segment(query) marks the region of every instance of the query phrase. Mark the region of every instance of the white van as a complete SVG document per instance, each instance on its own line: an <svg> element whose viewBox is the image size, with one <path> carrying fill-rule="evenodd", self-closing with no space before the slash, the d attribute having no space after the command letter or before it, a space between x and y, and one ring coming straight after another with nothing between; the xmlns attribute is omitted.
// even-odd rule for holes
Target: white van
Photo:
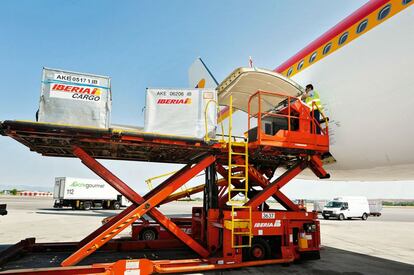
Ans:
<svg viewBox="0 0 414 275"><path fill-rule="evenodd" d="M354 196L349 196L345 197L339 197L335 198L327 203L324 207L322 214L324 219L328 219L332 217L336 218L340 220L356 218L361 218L362 220L366 220L370 214L369 205L368 201L366 197Z"/></svg>

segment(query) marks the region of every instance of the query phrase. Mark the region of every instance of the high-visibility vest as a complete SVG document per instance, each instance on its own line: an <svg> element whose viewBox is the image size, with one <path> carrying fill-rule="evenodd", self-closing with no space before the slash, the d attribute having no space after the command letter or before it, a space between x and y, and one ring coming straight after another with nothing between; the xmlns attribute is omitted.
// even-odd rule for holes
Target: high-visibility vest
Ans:
<svg viewBox="0 0 414 275"><path fill-rule="evenodd" d="M312 110L316 109L312 103L314 102L315 104L322 113L323 109L323 108L321 104L319 95L317 91L312 91L310 96L308 96L305 100L305 102L310 109Z"/></svg>

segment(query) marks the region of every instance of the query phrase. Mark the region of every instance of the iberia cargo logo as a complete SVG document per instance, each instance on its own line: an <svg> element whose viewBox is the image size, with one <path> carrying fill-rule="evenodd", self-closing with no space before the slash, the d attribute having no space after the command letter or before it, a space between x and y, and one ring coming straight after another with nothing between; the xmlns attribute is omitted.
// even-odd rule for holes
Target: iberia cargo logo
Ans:
<svg viewBox="0 0 414 275"><path fill-rule="evenodd" d="M98 102L101 98L102 89L98 88L88 87L76 85L58 84L51 84L50 96L53 97L65 98L77 100L90 101L94 101Z"/></svg>
<svg viewBox="0 0 414 275"><path fill-rule="evenodd" d="M157 104L190 104L192 103L191 98L186 98L182 99L158 99Z"/></svg>

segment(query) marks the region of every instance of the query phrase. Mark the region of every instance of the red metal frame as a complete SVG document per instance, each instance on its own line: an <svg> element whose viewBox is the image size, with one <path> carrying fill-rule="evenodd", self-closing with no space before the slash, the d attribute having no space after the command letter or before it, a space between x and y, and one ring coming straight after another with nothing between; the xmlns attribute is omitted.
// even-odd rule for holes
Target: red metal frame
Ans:
<svg viewBox="0 0 414 275"><path fill-rule="evenodd" d="M192 167L192 165L188 165L159 185L157 189L142 197L129 187L113 174L79 147L74 147L74 154L81 159L84 164L118 191L130 200L133 204L116 217L84 239L81 243L84 245L62 262L62 266L70 266L77 263L101 247L128 226L148 212L153 218L202 257L206 258L209 254L209 252L184 232L175 224L160 212L154 208L156 206L184 184L215 161L215 156L208 156L203 159Z"/></svg>
<svg viewBox="0 0 414 275"><path fill-rule="evenodd" d="M248 248L233 248L229 239L234 238L236 244L246 244L246 236L233 235L231 230L225 225L233 219L232 212L240 219L248 219L249 213L248 208L233 210L226 204L228 197L227 183L228 147L221 144L199 145L203 149L195 153L197 160L189 157L190 163L142 197L96 160L94 152L101 153L98 148L88 147L87 151L75 136L68 144L76 144L72 149L73 156L77 157L91 170L134 203L81 241L77 246L77 250L62 262L62 266L71 268L47 270L38 270L47 274L89 272L99 274L115 274L140 270L141 274L161 273L192 272L268 264L292 262L306 252L318 252L320 247L319 224L316 212L307 212L296 205L279 190L303 170L308 167L320 178L328 177L320 159L324 146L313 150L312 144L300 151L288 146L292 141L259 140L249 144L249 152L261 151L276 157L287 155L282 149L287 149L290 156L294 154L296 158L296 164L284 163L288 170L273 182L269 181L268 168L262 168L258 159L253 159L248 168L250 187L262 187L261 191L253 190L246 205L251 207L253 243L258 239L263 239L269 242L277 255L278 259L259 259L245 258L244 251L250 253ZM216 181L219 199L219 207L194 207L192 211L191 224L191 235L187 234L176 223L159 212L155 207L187 195L187 191L171 194L200 172L215 163L216 171L224 177ZM73 266L89 255L98 249L118 248L123 247L127 249L159 248L167 243L172 247L180 246L179 239L182 246L187 246L199 255L201 259L171 260L162 260L152 261L145 259L127 261L123 260L111 263L81 267ZM133 222L141 218L145 213L154 219L158 228L165 228L169 233L164 240L150 241L137 241L121 244L111 239ZM140 141L135 137L123 136L122 140L126 142L135 141L128 144L128 149L141 146L141 142L159 149L159 141ZM285 211L259 208L269 197L273 197L287 209ZM31 146L25 135L30 134L30 130L19 129L18 133L12 130L9 134L19 140L25 140L27 146ZM110 146L113 139L106 140L98 136L95 141ZM300 113L299 119L310 119L309 111ZM200 185L192 190L191 194L204 191L204 186ZM239 179L233 179L232 184L236 187L245 184ZM288 105L286 115L291 116L291 110L298 107ZM235 157L234 162L242 165L243 159ZM302 133L306 144L307 135L317 135L309 133ZM59 138L60 132L53 132L53 138ZM37 143L32 146L37 151L41 150ZM87 134L90 138L90 143L94 141L92 135ZM310 226L314 226L313 230L306 230ZM20 269L17 274L25 274Z"/></svg>

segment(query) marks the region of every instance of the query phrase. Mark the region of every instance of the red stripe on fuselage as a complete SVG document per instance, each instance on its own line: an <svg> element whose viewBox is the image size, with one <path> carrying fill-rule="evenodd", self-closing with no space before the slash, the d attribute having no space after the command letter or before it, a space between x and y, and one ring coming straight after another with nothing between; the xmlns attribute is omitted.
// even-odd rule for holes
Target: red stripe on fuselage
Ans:
<svg viewBox="0 0 414 275"><path fill-rule="evenodd" d="M280 73L281 73L302 59L316 50L323 45L331 41L337 35L348 30L351 26L365 18L377 9L383 5L389 2L389 0L374 0L370 1L357 10L333 27L300 51L289 59L277 67L274 71Z"/></svg>

